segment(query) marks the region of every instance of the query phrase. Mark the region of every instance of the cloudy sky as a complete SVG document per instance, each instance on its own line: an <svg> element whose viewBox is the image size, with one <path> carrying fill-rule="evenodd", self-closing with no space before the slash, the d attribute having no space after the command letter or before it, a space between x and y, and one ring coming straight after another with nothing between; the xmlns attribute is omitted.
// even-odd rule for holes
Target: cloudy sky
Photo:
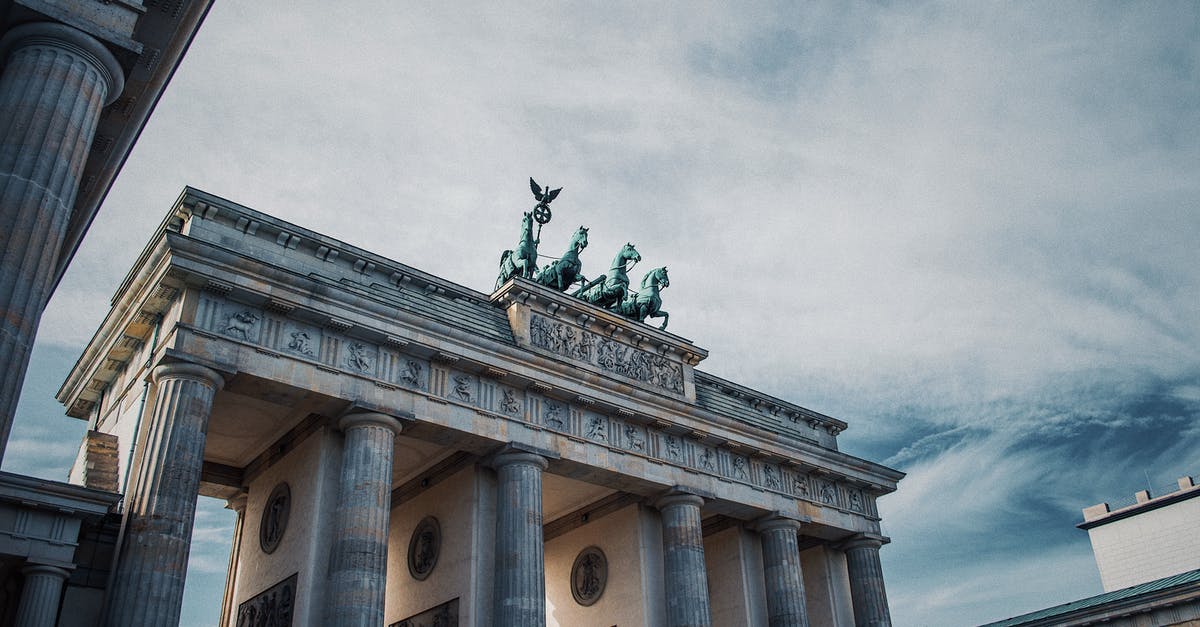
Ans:
<svg viewBox="0 0 1200 627"><path fill-rule="evenodd" d="M521 212L531 205L525 178L565 187L543 236L542 252L558 255L577 225L591 227L583 272L596 273L626 240L635 242L648 264L670 266L671 330L712 351L701 368L848 421L842 449L909 473L880 506L892 544L881 551L893 616L898 625L966 625L1009 616L1101 592L1086 533L1074 528L1085 505L1132 500L1132 492L1200 471L1200 11L1195 3L964 3L630 4L287 3L218 0L122 173L45 316L4 468L61 479L70 465L84 425L63 416L50 398L99 323L121 278L186 183L480 290L492 287L499 250L514 246ZM233 518L219 504L201 499L184 626L214 625Z"/></svg>

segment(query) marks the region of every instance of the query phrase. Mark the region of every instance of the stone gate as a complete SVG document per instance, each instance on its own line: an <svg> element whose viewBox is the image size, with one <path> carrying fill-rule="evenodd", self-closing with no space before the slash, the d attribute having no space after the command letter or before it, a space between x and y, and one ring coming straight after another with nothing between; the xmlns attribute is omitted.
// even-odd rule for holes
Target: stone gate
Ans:
<svg viewBox="0 0 1200 627"><path fill-rule="evenodd" d="M190 187L180 197L114 297L112 309L58 395L70 414L90 424L71 482L93 486L89 469L117 465L124 517L106 614L110 626L177 624L197 494L226 499L237 518L222 625L530 626L535 625L890 625L878 552L883 543L875 499L894 490L903 473L837 451L837 437L847 423L696 370L708 353L691 342L518 277L487 295Z"/></svg>

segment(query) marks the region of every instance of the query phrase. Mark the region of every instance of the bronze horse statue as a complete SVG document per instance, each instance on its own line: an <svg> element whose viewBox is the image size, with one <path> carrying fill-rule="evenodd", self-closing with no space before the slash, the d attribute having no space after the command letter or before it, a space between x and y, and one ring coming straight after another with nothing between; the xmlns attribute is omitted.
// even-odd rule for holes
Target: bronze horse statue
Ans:
<svg viewBox="0 0 1200 627"><path fill-rule="evenodd" d="M627 243L615 256L607 273L580 288L573 295L593 304L605 308L610 308L619 304L623 301L626 295L629 283L627 272L632 266L626 266L630 260L635 264L641 260L641 256L637 251L632 243Z"/></svg>
<svg viewBox="0 0 1200 627"><path fill-rule="evenodd" d="M586 227L580 226L573 236L568 249L560 259L544 267L538 274L535 280L539 283L564 292L577 282L587 283L581 272L582 264L578 256L588 245L588 231Z"/></svg>
<svg viewBox="0 0 1200 627"><path fill-rule="evenodd" d="M508 280L518 275L524 278L533 278L537 272L537 247L541 239L535 239L533 235L533 212L524 212L521 235L520 240L515 250L505 250L501 255L499 267L499 274L494 288L498 289Z"/></svg>
<svg viewBox="0 0 1200 627"><path fill-rule="evenodd" d="M649 318L663 318L663 322L659 329L665 330L669 320L669 313L661 309L662 301L660 294L661 290L669 287L669 280L666 266L652 270L646 274L641 283L640 291L630 294L617 306L611 308L617 313L626 317L642 322Z"/></svg>

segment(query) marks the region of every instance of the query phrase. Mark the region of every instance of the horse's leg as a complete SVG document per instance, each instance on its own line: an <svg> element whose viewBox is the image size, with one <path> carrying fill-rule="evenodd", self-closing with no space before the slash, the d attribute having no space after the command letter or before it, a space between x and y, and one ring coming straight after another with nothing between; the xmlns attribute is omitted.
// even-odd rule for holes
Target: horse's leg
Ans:
<svg viewBox="0 0 1200 627"><path fill-rule="evenodd" d="M650 314L650 318L663 318L663 322L661 326L660 325L660 330L665 330L667 326L669 319L669 312L663 310L659 310Z"/></svg>

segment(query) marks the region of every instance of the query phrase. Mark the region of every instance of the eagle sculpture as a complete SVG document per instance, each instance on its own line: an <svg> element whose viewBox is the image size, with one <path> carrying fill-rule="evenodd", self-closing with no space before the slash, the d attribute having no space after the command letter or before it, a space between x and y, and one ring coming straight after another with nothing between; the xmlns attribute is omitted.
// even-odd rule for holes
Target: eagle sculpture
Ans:
<svg viewBox="0 0 1200 627"><path fill-rule="evenodd" d="M530 187L535 198L540 204L547 205L556 198L563 188L551 190L547 187L545 190L534 181L531 176L530 181Z"/></svg>

